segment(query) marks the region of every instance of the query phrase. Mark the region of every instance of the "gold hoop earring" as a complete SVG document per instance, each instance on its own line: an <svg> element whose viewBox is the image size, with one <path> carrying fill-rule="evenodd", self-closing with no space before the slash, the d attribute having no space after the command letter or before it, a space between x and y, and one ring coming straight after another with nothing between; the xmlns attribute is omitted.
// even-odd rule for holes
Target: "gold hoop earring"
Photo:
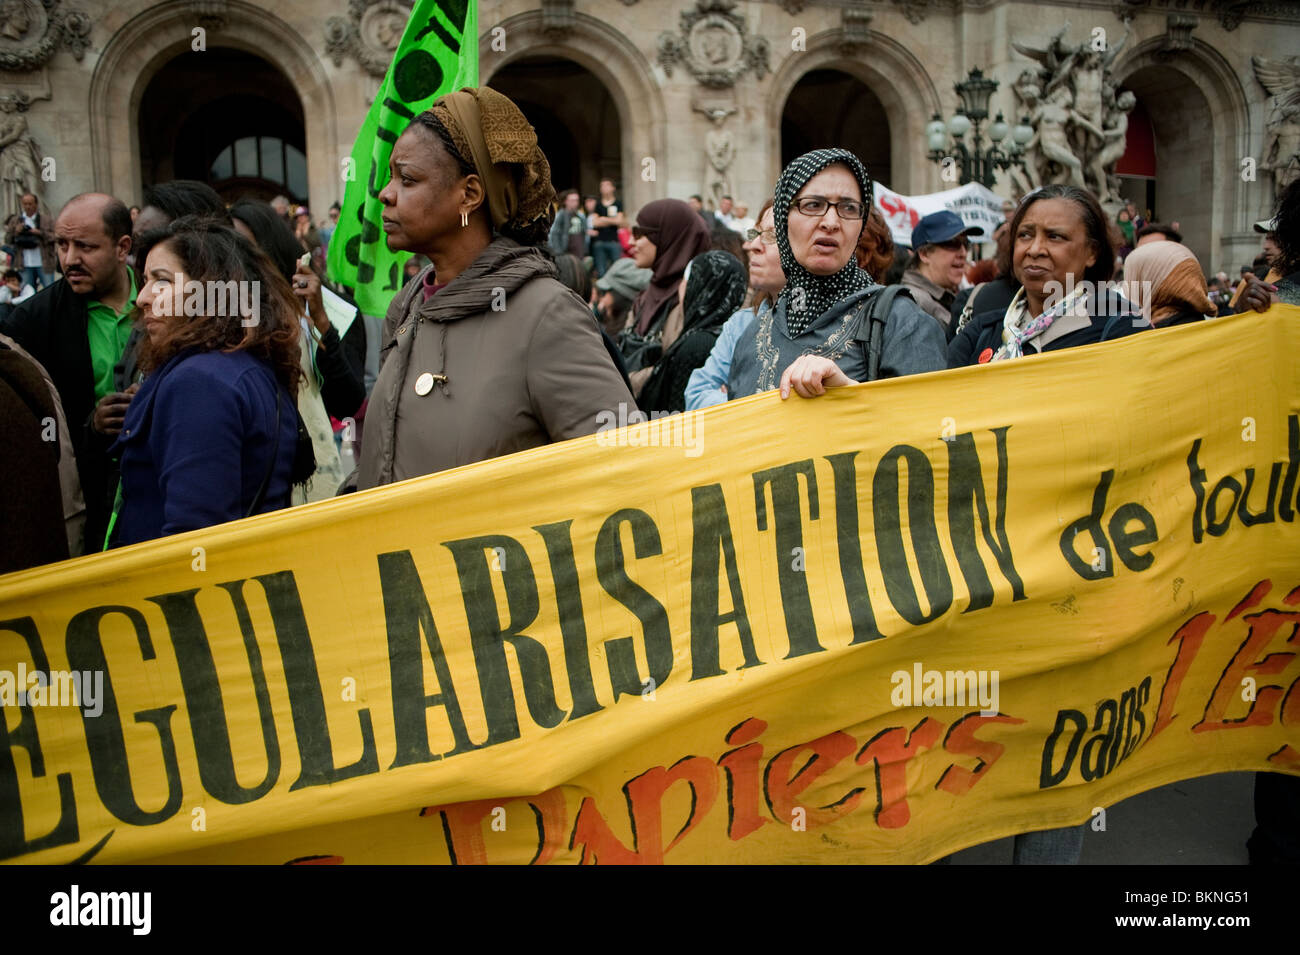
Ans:
<svg viewBox="0 0 1300 955"><path fill-rule="evenodd" d="M460 216L461 220L461 224L462 228L467 227L468 223L468 215L466 212L462 211Z"/></svg>

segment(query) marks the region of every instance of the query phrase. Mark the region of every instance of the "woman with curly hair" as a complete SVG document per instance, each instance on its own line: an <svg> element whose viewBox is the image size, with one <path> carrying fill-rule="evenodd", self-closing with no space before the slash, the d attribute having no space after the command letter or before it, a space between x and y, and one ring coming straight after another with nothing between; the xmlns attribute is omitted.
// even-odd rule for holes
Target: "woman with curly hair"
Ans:
<svg viewBox="0 0 1300 955"><path fill-rule="evenodd" d="M146 335L140 349L140 368L148 375L130 404L112 454L121 456L121 483L109 534L110 546L125 545L205 527L288 506L293 482L306 476L295 465L298 429L295 398L300 376L297 306L288 285L265 255L227 225L187 216L143 238L143 284L136 300Z"/></svg>
<svg viewBox="0 0 1300 955"><path fill-rule="evenodd" d="M490 88L467 88L442 97L412 121L395 143L389 161L391 178L379 194L389 249L422 253L433 263L394 297L385 320L380 372L370 398L356 486L366 489L594 432L601 412L633 407L632 396L607 352L586 303L557 280L556 267L544 250L556 205L549 167L532 127L512 101Z"/></svg>

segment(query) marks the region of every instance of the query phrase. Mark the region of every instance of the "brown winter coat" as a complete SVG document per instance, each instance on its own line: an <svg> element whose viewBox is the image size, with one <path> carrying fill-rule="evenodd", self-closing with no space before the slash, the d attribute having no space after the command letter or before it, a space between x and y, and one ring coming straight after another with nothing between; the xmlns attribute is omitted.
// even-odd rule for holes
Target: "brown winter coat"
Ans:
<svg viewBox="0 0 1300 955"><path fill-rule="evenodd" d="M395 297L385 318L380 372L370 399L357 484L362 490L595 432L600 411L618 412L620 402L630 411L636 405L603 344L596 322L583 301L555 279L555 267L541 251L498 237L468 269L424 303L420 291L427 268ZM424 373L448 376L421 396L415 386Z"/></svg>
<svg viewBox="0 0 1300 955"><path fill-rule="evenodd" d="M64 527L58 468L59 442L49 440L57 401L43 379L39 365L0 342L0 462L0 575L68 558L69 552Z"/></svg>

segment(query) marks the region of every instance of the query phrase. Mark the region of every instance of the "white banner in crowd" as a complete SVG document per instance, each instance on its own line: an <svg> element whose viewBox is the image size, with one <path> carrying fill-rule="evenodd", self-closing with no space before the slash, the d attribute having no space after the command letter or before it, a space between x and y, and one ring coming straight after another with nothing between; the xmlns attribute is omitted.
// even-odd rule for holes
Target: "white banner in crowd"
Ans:
<svg viewBox="0 0 1300 955"><path fill-rule="evenodd" d="M911 232L920 219L931 213L947 209L957 213L968 227L979 226L985 233L974 241L990 242L993 230L1005 220L1002 211L1003 198L981 184L973 182L957 188L937 193L917 196L903 196L888 189L877 183L873 183L873 198L890 228L895 243L911 246Z"/></svg>

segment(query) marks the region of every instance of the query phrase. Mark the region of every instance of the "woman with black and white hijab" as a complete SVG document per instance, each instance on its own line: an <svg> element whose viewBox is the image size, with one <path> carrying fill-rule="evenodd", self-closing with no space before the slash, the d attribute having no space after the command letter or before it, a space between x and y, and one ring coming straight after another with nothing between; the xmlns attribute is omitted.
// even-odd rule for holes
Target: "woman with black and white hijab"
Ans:
<svg viewBox="0 0 1300 955"><path fill-rule="evenodd" d="M780 387L783 399L793 390L803 398L823 394L826 388L866 381L868 360L864 340L868 334L862 305L882 288L856 263L853 253L871 202L871 182L860 159L844 149L819 149L799 157L784 170L775 188L773 211L778 248L787 283L774 308L755 321L736 345L728 386L729 398L737 398ZM944 330L905 294L897 295L884 326L879 378L887 378L945 369L947 364Z"/></svg>

